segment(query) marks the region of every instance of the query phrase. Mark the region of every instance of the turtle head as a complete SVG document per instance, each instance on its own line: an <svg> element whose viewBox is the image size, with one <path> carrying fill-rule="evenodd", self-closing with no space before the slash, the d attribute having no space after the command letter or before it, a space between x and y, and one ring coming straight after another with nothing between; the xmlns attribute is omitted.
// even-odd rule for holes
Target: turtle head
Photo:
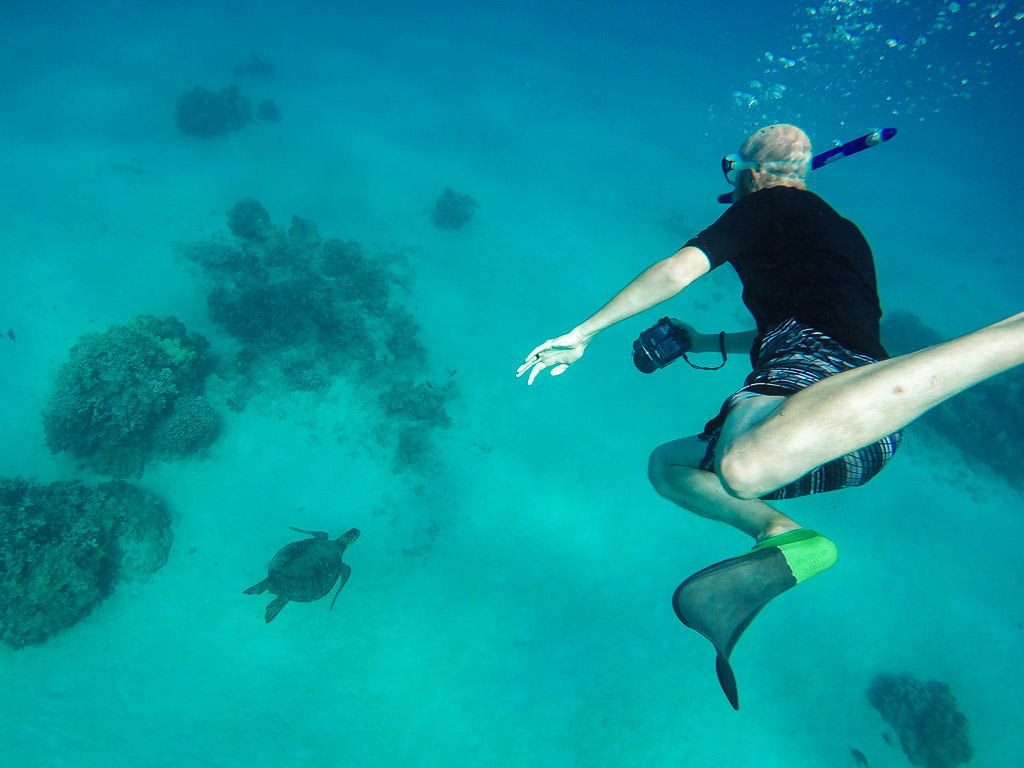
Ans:
<svg viewBox="0 0 1024 768"><path fill-rule="evenodd" d="M358 539L361 533L359 529L352 528L340 537L339 536L338 542L345 547L346 547Z"/></svg>

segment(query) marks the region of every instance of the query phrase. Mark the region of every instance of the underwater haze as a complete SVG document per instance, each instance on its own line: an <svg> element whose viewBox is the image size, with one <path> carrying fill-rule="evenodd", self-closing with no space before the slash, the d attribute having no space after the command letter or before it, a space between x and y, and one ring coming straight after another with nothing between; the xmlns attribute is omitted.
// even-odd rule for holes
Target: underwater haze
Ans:
<svg viewBox="0 0 1024 768"><path fill-rule="evenodd" d="M656 445L698 432L750 370L741 354L713 373L678 364L645 377L630 362L632 339L666 313L709 333L751 327L734 273L723 267L665 304L608 330L565 375L525 384L514 372L532 347L577 325L652 262L669 255L725 211L720 160L761 124L791 121L808 131L817 153L880 128L897 128L895 139L811 173L809 187L861 228L874 251L883 308L948 339L1020 311L1024 245L1019 186L1024 7L1021 2L852 0L710 3L559 0L511 2L95 2L0 4L3 183L0 187L0 532L0 762L5 768L401 766L796 768L911 765L905 735L865 695L879 674L947 685L965 722L939 714L933 738L959 727L977 766L1019 766L1024 750L1024 602L1020 559L1024 506L1013 457L1021 455L1020 380L999 379L948 432L911 426L898 458L866 487L780 503L783 511L837 541L838 565L764 609L732 654L742 709L733 712L718 686L711 644L675 619L670 600L677 583L708 565L748 550L747 538L668 504L647 483L647 457ZM352 574L337 597L292 602L267 623L268 594L245 594L285 545L308 537L290 528L340 535L362 532L343 554ZM982 430L973 414L988 410L992 440L958 444L957 434ZM86 500L96 487L122 500L115 513ZM125 499L140 498L156 533L146 534ZM926 765L952 767L961 761L949 751Z"/></svg>

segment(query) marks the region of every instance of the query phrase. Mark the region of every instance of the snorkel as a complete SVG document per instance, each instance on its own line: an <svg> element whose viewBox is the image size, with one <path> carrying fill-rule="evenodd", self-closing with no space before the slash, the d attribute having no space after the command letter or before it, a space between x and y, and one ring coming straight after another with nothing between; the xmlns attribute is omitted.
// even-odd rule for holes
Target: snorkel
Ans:
<svg viewBox="0 0 1024 768"><path fill-rule="evenodd" d="M817 169L859 152L887 141L896 135L898 129L892 128L885 128L876 130L845 143L839 144L828 150L812 157L811 170ZM729 192L718 196L718 203L729 204L733 203L733 193Z"/></svg>

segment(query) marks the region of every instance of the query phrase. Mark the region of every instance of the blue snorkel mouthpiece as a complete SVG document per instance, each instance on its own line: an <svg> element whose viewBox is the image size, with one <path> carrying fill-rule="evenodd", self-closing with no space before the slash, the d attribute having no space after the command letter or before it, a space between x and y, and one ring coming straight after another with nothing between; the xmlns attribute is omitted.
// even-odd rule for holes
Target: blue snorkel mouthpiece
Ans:
<svg viewBox="0 0 1024 768"><path fill-rule="evenodd" d="M898 129L891 128L878 129L845 143L838 144L831 149L814 156L811 162L811 170L817 169L864 150L888 141L896 135ZM718 196L718 202L725 204L732 204L732 191Z"/></svg>

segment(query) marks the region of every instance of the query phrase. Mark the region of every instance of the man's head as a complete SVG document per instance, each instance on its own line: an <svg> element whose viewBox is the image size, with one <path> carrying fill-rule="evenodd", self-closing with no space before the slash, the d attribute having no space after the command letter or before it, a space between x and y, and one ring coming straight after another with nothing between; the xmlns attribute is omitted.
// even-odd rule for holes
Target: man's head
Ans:
<svg viewBox="0 0 1024 768"><path fill-rule="evenodd" d="M787 124L776 124L761 128L748 137L741 146L738 158L736 176L734 200L752 192L772 186L788 186L806 188L805 180L811 165L811 143L807 135L796 126Z"/></svg>

